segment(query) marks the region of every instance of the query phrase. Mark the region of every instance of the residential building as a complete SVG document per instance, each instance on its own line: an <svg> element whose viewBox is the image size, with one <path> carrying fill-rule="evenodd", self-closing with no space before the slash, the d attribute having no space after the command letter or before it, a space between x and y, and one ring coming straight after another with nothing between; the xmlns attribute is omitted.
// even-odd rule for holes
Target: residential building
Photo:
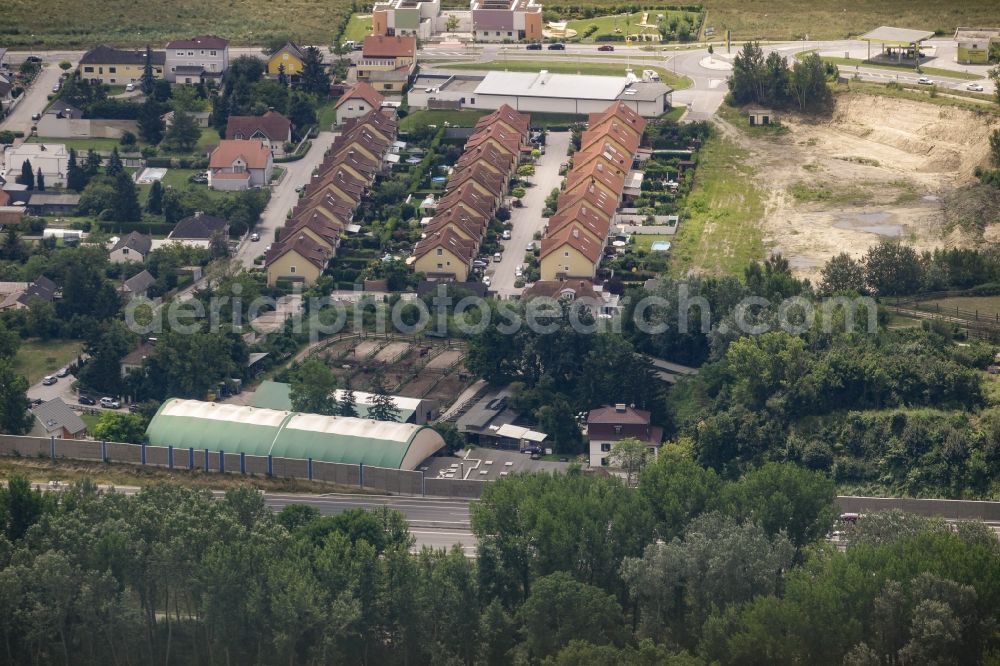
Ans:
<svg viewBox="0 0 1000 666"><path fill-rule="evenodd" d="M656 456L663 437L662 427L652 425L650 412L622 404L611 406L604 406L590 411L587 420L587 435L590 442L590 467L610 466L608 456L616 443L627 438L635 438L646 445L651 456Z"/></svg>
<svg viewBox="0 0 1000 666"><path fill-rule="evenodd" d="M203 241L206 245L213 238L220 235L228 239L229 233L229 222L225 219L207 215L199 211L178 221L168 236L167 241Z"/></svg>
<svg viewBox="0 0 1000 666"><path fill-rule="evenodd" d="M543 37L542 5L530 0L471 0L470 5L472 20L473 36L477 42L496 42L541 41Z"/></svg>
<svg viewBox="0 0 1000 666"><path fill-rule="evenodd" d="M589 205L584 198L579 198L574 203L562 207L548 219L546 230L546 236L557 236L567 225L576 225L593 240L602 246L606 243L609 235L611 218L603 213L598 209Z"/></svg>
<svg viewBox="0 0 1000 666"><path fill-rule="evenodd" d="M347 120L363 116L372 111L377 111L381 108L385 98L366 82L359 82L348 89L337 101L335 108L337 125L343 125Z"/></svg>
<svg viewBox="0 0 1000 666"><path fill-rule="evenodd" d="M358 80L373 83L373 88L381 92L401 93L407 82L416 69L416 38L411 36L397 36L393 37L375 35L365 38L362 53L362 58L358 61L356 71Z"/></svg>
<svg viewBox="0 0 1000 666"><path fill-rule="evenodd" d="M304 50L294 43L290 41L269 56L267 63L267 74L273 77L277 77L282 72L291 80L296 80L302 72L304 66L305 56Z"/></svg>
<svg viewBox="0 0 1000 666"><path fill-rule="evenodd" d="M5 113L13 104L14 99L13 95L14 83L13 76L6 72L0 71L0 113Z"/></svg>
<svg viewBox="0 0 1000 666"><path fill-rule="evenodd" d="M165 79L172 83L198 84L205 79L219 81L229 68L229 42L221 37L206 35L187 39L172 41L166 45L165 68Z"/></svg>
<svg viewBox="0 0 1000 666"><path fill-rule="evenodd" d="M145 49L130 50L118 49L105 45L101 45L85 53L80 60L78 67L81 77L93 83L101 83L111 85L123 85L140 82L145 70L147 54ZM166 52L153 50L149 52L154 79L164 78Z"/></svg>
<svg viewBox="0 0 1000 666"><path fill-rule="evenodd" d="M268 143L258 140L227 140L221 140L210 156L208 185L211 189L233 191L265 187L269 186L273 170L273 155Z"/></svg>
<svg viewBox="0 0 1000 666"><path fill-rule="evenodd" d="M522 300L527 301L533 298L543 297L550 298L563 303L581 304L587 307L594 316L610 316L616 314L620 311L620 296L604 291L588 280L564 280L546 281L540 280L531 284L521 295Z"/></svg>
<svg viewBox="0 0 1000 666"><path fill-rule="evenodd" d="M307 286L312 286L322 274L333 254L330 248L318 242L304 232L271 245L265 257L265 265L268 285L273 286L279 281L301 282Z"/></svg>
<svg viewBox="0 0 1000 666"><path fill-rule="evenodd" d="M431 38L435 32L435 22L441 11L441 0L391 0L375 3L372 12L372 36L412 36L426 40Z"/></svg>
<svg viewBox="0 0 1000 666"><path fill-rule="evenodd" d="M142 271L123 282L122 292L125 297L130 300L138 298L146 298L148 289L156 283L156 278L146 270Z"/></svg>
<svg viewBox="0 0 1000 666"><path fill-rule="evenodd" d="M124 378L129 374L136 371L141 370L143 363L147 357L153 353L155 341L151 339L141 342L120 361L121 376Z"/></svg>
<svg viewBox="0 0 1000 666"><path fill-rule="evenodd" d="M128 234L118 239L111 248L109 252L109 260L111 263L144 262L152 248L152 240L148 237L136 231L133 231Z"/></svg>
<svg viewBox="0 0 1000 666"><path fill-rule="evenodd" d="M2 178L8 183L15 183L17 177L21 175L22 166L25 161L30 161L32 170L36 174L41 169L47 187L65 186L69 154L64 144L23 143L19 146L8 145L4 149L4 164L7 166Z"/></svg>
<svg viewBox="0 0 1000 666"><path fill-rule="evenodd" d="M47 437L53 437L63 439L83 439L86 435L86 424L61 398L57 397L34 407L31 411L35 418L35 424L30 432L32 436Z"/></svg>
<svg viewBox="0 0 1000 666"><path fill-rule="evenodd" d="M471 265L478 247L478 242L464 238L449 227L427 235L416 243L410 260L414 271L423 273L428 280L450 280L460 282L466 281L471 270Z"/></svg>
<svg viewBox="0 0 1000 666"><path fill-rule="evenodd" d="M57 298L61 297L61 293L57 285L45 276L39 276L36 280L30 283L0 283L0 293L4 296L0 304L0 311L11 309L22 309L27 307L32 299L37 298L53 303Z"/></svg>
<svg viewBox="0 0 1000 666"><path fill-rule="evenodd" d="M72 216L76 215L80 199L80 194L54 191L43 191L33 190L27 204L27 209L30 214L37 215L61 215ZM48 187L50 181L46 176L46 186Z"/></svg>
<svg viewBox="0 0 1000 666"><path fill-rule="evenodd" d="M225 139L230 140L259 141L263 143L276 155L283 155L285 151L285 144L292 142L292 126L290 120L282 114L275 111L270 110L261 116L230 116L228 120Z"/></svg>
<svg viewBox="0 0 1000 666"><path fill-rule="evenodd" d="M541 242L540 263L541 280L553 280L579 278L591 280L595 277L597 267L603 254L603 245L592 238L578 224L574 223L562 228L558 234L544 238Z"/></svg>

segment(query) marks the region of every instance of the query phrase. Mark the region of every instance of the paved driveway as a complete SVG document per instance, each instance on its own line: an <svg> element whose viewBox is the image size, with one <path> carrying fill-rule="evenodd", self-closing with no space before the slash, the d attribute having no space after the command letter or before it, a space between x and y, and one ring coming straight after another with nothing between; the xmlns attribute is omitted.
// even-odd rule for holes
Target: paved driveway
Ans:
<svg viewBox="0 0 1000 666"><path fill-rule="evenodd" d="M529 179L534 185L527 189L522 208L511 208L512 220L511 240L501 242L504 247L503 259L499 264L491 263L487 269L492 281L491 288L502 298L508 298L514 295L519 295L523 289L514 287L516 266L524 262L527 244L532 241L535 233L541 231L547 221L542 216L545 200L551 190L560 186L563 178L558 172L561 163L566 162L571 133L565 132L549 132L547 136L546 154L541 156L536 165L536 174Z"/></svg>
<svg viewBox="0 0 1000 666"><path fill-rule="evenodd" d="M52 94L52 88L59 80L62 71L57 65L58 61L47 61L45 65L32 85L25 94L25 98L15 107L13 112L0 123L0 129L15 131L21 131L28 135L33 124L31 118L32 114L43 112L48 103L48 95ZM12 61L11 69L15 71L20 64L19 60L16 65Z"/></svg>
<svg viewBox="0 0 1000 666"><path fill-rule="evenodd" d="M283 225L287 214L294 206L300 196L295 188L305 185L310 179L313 171L322 161L324 155L338 134L324 130L312 141L312 145L305 157L298 161L279 164L286 171L280 183L272 189L271 198L255 230L260 236L260 242L250 242L248 236L241 241L234 258L248 269L253 267L253 259L257 256L263 254L267 245L274 242L275 231Z"/></svg>

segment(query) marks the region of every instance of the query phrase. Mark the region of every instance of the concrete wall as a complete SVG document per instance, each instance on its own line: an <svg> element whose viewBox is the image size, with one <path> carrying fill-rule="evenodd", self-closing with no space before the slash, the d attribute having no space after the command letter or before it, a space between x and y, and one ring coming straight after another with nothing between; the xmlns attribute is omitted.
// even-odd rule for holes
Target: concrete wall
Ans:
<svg viewBox="0 0 1000 666"><path fill-rule="evenodd" d="M466 480L424 479L422 472L373 467L355 465L313 461L312 479L316 481L356 487L379 492L418 496L424 494L461 498L479 498L486 482ZM47 437L23 437L0 434L0 455L40 458L50 458L52 454L52 441ZM101 442L96 440L73 440L55 439L55 457L82 460L100 461L102 454ZM108 462L142 465L142 447L134 444L108 442L105 446ZM309 479L309 460L272 458L272 473L274 477ZM165 467L169 465L169 447L145 446L146 464ZM245 456L246 475L268 476L268 458L263 456ZM192 451L186 448L173 448L173 469L188 470ZM226 453L223 457L225 474L240 474L240 454ZM204 449L194 449L193 454L193 470L205 470L206 455ZM209 451L207 459L209 472L220 472L220 455L218 451Z"/></svg>
<svg viewBox="0 0 1000 666"><path fill-rule="evenodd" d="M70 138L75 137L98 138L111 138L118 139L127 131L138 134L137 122L133 120L87 119L65 119L57 118L51 114L46 114L37 122L38 136L46 137Z"/></svg>

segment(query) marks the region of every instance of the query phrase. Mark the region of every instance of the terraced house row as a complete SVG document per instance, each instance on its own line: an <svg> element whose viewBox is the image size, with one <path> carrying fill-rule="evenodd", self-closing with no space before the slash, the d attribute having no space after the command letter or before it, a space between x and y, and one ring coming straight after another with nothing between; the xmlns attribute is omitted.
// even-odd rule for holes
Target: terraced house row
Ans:
<svg viewBox="0 0 1000 666"><path fill-rule="evenodd" d="M628 186L647 121L622 102L616 102L603 112L592 114L588 120L588 129L582 134L580 149L574 154L572 168L566 176L563 190L558 198L556 211L548 220L540 251L540 273L542 281L581 279L593 280L605 250L615 215Z"/></svg>
<svg viewBox="0 0 1000 666"><path fill-rule="evenodd" d="M389 167L386 158L397 135L398 123L392 111L372 110L362 116L348 120L344 125L343 133L337 137L283 227L279 229L277 241L271 245L265 256L268 284L273 285L280 281L293 281L313 286L335 255L343 234L357 232L360 228L353 222L355 213L362 200L370 191L376 180Z"/></svg>
<svg viewBox="0 0 1000 666"><path fill-rule="evenodd" d="M530 153L529 140L530 117L505 105L479 120L450 176L441 199L437 202L436 213L425 229L408 261L415 272L423 273L428 280L466 281L492 218L504 203L509 184L524 154Z"/></svg>

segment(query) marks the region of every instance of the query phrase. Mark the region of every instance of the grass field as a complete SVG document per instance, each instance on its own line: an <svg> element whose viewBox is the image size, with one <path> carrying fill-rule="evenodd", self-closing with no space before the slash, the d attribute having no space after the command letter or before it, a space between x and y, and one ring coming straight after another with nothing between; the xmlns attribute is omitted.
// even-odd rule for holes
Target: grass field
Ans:
<svg viewBox="0 0 1000 666"><path fill-rule="evenodd" d="M714 135L706 143L699 156L695 185L686 202L687 219L683 219L672 242L670 271L677 276L683 276L690 270L712 274L738 274L753 260L763 258L764 248L759 222L764 210L761 193L752 181L752 170L745 164L747 153L730 140Z"/></svg>
<svg viewBox="0 0 1000 666"><path fill-rule="evenodd" d="M704 25L715 27L715 40L724 41L726 28L732 30L734 39L801 39L807 35L811 39L840 39L860 34L881 25L896 26L937 31L940 35L951 36L957 26L996 25L998 17L996 0L965 0L947 3L930 0L854 0L849 3L802 2L798 0L704 0L703 5L707 13ZM550 0L544 4L546 11L559 11L563 8L580 6L575 0ZM598 7L619 6L618 0L593 0L592 4Z"/></svg>
<svg viewBox="0 0 1000 666"><path fill-rule="evenodd" d="M71 148L84 153L91 149L97 151L110 152L113 148L117 147L120 152L126 152L117 139L103 138L68 138L46 137L31 137L26 141L31 143L62 144L66 146L67 150Z"/></svg>
<svg viewBox="0 0 1000 666"><path fill-rule="evenodd" d="M82 344L78 341L50 340L31 340L22 342L14 361L14 371L27 377L30 385L34 385L46 375L54 373L76 359L82 349Z"/></svg>
<svg viewBox="0 0 1000 666"><path fill-rule="evenodd" d="M341 44L348 41L362 42L370 33L372 22L372 18L371 14L353 14L350 19L340 39Z"/></svg>
<svg viewBox="0 0 1000 666"><path fill-rule="evenodd" d="M330 131L331 126L336 122L336 114L335 107L336 101L330 101L317 108L317 117L320 130Z"/></svg>
<svg viewBox="0 0 1000 666"><path fill-rule="evenodd" d="M625 64L610 63L543 60L509 60L505 61L490 61L482 63L474 63L448 64L447 69L474 70L491 70L519 72L535 72L546 70L552 73L615 76L625 76ZM660 75L662 82L677 90L688 88L693 82L686 77L676 75L672 72L661 67L644 65L633 69L653 69Z"/></svg>
<svg viewBox="0 0 1000 666"><path fill-rule="evenodd" d="M845 68L852 68L858 66L862 66L866 68L913 73L917 70L911 65L872 62L856 58L848 58L832 56L820 56L823 61ZM965 80L978 80L984 77L964 72L940 68L921 66L920 70L922 74L929 76L947 77ZM801 60L812 51L796 53L795 58ZM850 75L850 69L843 69L840 74Z"/></svg>
<svg viewBox="0 0 1000 666"><path fill-rule="evenodd" d="M985 317L995 317L1000 315L1000 296L973 297L966 296L962 297L951 297L921 301L921 309L938 305L943 313L947 313L948 309L957 309L969 312L976 312Z"/></svg>
<svg viewBox="0 0 1000 666"><path fill-rule="evenodd" d="M447 122L450 126L461 127L473 127L482 115L486 115L490 111L473 109L463 109L461 110L421 110L413 111L400 121L400 130L408 132L425 125L432 124L440 126ZM584 122L587 117L568 114L540 113L530 113L532 127L551 127L557 125L562 126L576 122Z"/></svg>
<svg viewBox="0 0 1000 666"><path fill-rule="evenodd" d="M667 235L644 234L642 235L636 234L632 236L635 248L650 251L652 243L659 241L669 241L673 246L673 236Z"/></svg>
<svg viewBox="0 0 1000 666"><path fill-rule="evenodd" d="M641 31L637 26L641 23L643 12L637 12L630 14L622 14L596 17L591 19L581 19L568 22L567 28L577 31L577 35L582 43L595 43L597 36L617 34L623 35L630 34L637 34ZM664 15L666 22L675 17L680 20L687 17L692 25L697 25L698 13L660 9L652 9L648 11L650 23L655 23L658 15ZM586 38L582 36L590 26L597 26L598 30ZM645 32L657 32L651 28L647 28Z"/></svg>

